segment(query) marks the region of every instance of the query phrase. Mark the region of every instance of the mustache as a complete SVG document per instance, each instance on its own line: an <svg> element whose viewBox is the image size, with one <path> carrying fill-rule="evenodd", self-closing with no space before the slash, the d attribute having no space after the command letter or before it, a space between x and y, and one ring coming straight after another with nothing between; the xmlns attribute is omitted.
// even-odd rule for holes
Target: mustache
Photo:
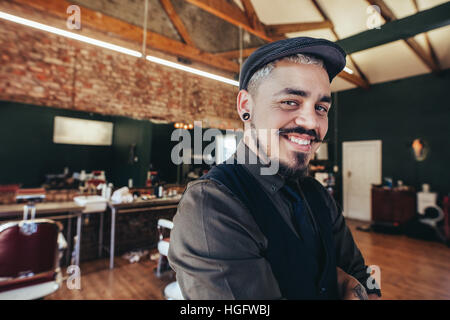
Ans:
<svg viewBox="0 0 450 320"><path fill-rule="evenodd" d="M299 126L298 127L279 129L277 133L278 133L278 135L293 133L302 134L306 134L312 137L313 138L312 141L315 142L322 142L326 141L322 139L321 140L319 135L315 130L311 129L309 130Z"/></svg>

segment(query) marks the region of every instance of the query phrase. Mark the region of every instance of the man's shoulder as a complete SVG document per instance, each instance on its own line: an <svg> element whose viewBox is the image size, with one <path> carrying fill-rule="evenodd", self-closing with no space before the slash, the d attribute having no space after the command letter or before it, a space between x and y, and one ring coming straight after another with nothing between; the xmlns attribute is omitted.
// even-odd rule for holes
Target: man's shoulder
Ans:
<svg viewBox="0 0 450 320"><path fill-rule="evenodd" d="M197 233L202 234L209 239L210 243L216 239L222 239L225 234L244 234L252 238L263 239L248 208L232 193L223 185L215 181L206 179L201 179L189 183L178 206L177 212L174 217L174 222L175 226L183 226L183 230L189 229L191 233Z"/></svg>
<svg viewBox="0 0 450 320"><path fill-rule="evenodd" d="M196 212L204 211L210 208L215 210L213 211L220 211L221 206L225 210L231 207L233 208L240 207L245 210L245 207L237 196L229 189L224 185L215 180L204 178L193 181L188 184L179 204L178 210L181 211L188 207L190 212L192 207L193 208L203 209Z"/></svg>
<svg viewBox="0 0 450 320"><path fill-rule="evenodd" d="M189 182L183 195L182 200L187 196L192 196L196 195L197 197L202 196L218 193L226 197L234 197L234 194L227 188L216 180L207 178L203 178L193 181Z"/></svg>

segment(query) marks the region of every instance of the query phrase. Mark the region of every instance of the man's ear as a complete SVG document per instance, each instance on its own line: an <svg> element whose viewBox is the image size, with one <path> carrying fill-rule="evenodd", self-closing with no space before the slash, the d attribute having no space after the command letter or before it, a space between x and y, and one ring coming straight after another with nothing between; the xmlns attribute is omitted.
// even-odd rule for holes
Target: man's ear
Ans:
<svg viewBox="0 0 450 320"><path fill-rule="evenodd" d="M253 102L252 98L249 92L245 90L240 90L237 96L237 112L242 120L242 116L244 113L248 113L252 116Z"/></svg>

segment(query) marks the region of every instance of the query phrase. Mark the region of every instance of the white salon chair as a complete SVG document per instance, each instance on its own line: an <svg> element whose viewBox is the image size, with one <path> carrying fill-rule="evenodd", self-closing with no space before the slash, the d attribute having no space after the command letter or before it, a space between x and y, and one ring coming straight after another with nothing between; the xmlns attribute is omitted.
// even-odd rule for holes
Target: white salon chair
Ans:
<svg viewBox="0 0 450 320"><path fill-rule="evenodd" d="M166 271L170 269L167 258L169 249L170 242L170 238L164 236L164 229L172 230L173 226L173 222L169 220L165 219L159 219L157 224L159 236L158 249L160 256L157 267L156 272L156 276L160 277L164 271ZM167 285L164 289L164 295L167 300L184 300L178 282L174 281Z"/></svg>
<svg viewBox="0 0 450 320"><path fill-rule="evenodd" d="M424 213L430 212L427 210L434 210L435 215L434 213L432 216L426 218L422 218L421 217L420 222L429 226L433 229L435 233L437 238L444 243L446 243L446 236L444 230L438 227L438 223L439 223L445 220L445 216L443 211L439 206L435 205L429 205L424 209Z"/></svg>

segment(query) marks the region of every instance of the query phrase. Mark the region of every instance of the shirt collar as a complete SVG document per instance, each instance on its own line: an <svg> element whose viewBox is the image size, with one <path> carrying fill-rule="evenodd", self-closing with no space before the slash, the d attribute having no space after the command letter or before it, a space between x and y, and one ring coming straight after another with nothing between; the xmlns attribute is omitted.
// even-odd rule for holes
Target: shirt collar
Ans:
<svg viewBox="0 0 450 320"><path fill-rule="evenodd" d="M285 184L285 179L280 175L278 173L273 175L262 175L261 170L265 165L259 161L255 164L250 164L248 159L257 159L257 157L253 151L241 140L238 145L234 157L238 160L238 163L243 165L258 181L269 194L273 194L279 191ZM236 154L236 153L245 154L246 161L240 162Z"/></svg>

